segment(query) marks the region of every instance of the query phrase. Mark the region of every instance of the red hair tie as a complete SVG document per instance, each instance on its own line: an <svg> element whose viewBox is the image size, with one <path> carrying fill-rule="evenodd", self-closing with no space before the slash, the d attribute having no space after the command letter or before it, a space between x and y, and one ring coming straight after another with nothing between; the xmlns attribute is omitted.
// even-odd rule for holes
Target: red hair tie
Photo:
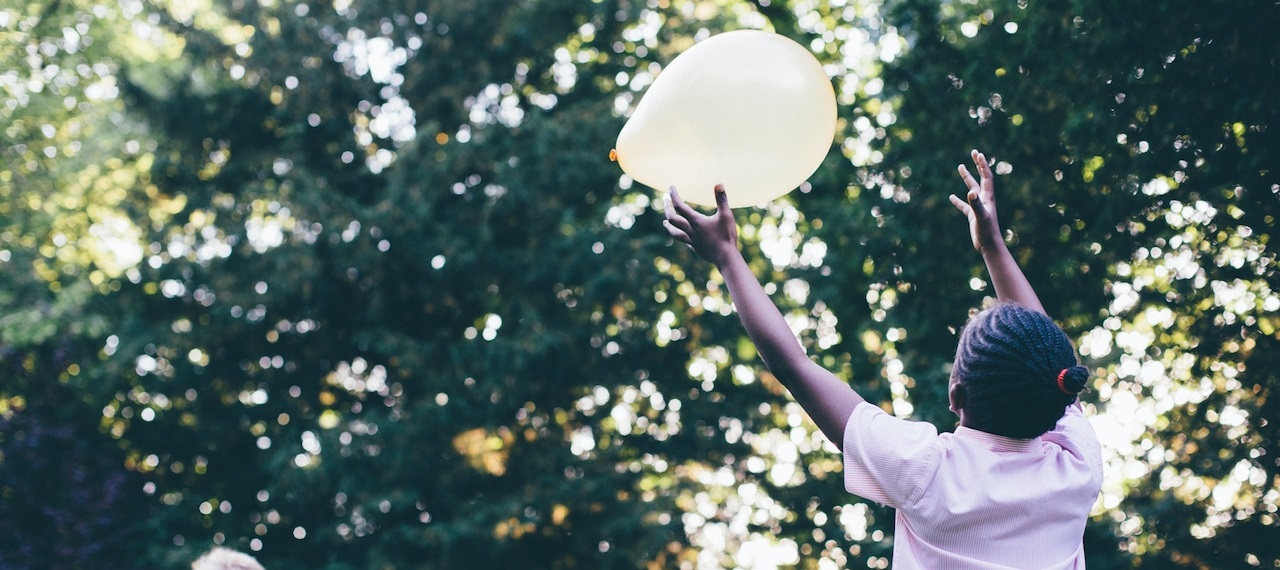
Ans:
<svg viewBox="0 0 1280 570"><path fill-rule="evenodd" d="M1071 395L1075 395L1070 391L1064 386L1064 380L1066 373L1067 375L1068 369L1063 368L1060 372L1057 377L1057 386L1064 394Z"/></svg>

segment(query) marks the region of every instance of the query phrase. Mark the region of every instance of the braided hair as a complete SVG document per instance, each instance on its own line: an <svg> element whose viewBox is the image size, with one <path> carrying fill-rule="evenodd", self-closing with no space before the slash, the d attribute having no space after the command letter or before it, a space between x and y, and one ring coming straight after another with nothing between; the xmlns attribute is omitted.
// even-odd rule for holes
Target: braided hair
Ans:
<svg viewBox="0 0 1280 570"><path fill-rule="evenodd" d="M1035 438L1051 430L1084 387L1088 377L1088 369L1078 365L1074 349L1068 337L1048 316L1012 303L1002 303L977 314L961 333L953 369L964 395L965 424L975 429L1012 438Z"/></svg>

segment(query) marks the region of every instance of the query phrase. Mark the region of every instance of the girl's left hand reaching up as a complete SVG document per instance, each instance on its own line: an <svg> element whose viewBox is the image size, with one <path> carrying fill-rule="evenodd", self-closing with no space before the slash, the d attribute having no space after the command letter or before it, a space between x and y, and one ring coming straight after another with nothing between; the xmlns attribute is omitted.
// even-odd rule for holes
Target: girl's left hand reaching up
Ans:
<svg viewBox="0 0 1280 570"><path fill-rule="evenodd" d="M672 237L690 246L695 252L718 268L746 331L769 369L804 408L827 437L838 447L843 445L843 432L851 412L863 399L848 384L810 359L780 312L770 299L748 266L739 249L736 223L723 185L716 185L715 190L717 210L711 215L701 214L684 202L673 187L669 194L664 225Z"/></svg>

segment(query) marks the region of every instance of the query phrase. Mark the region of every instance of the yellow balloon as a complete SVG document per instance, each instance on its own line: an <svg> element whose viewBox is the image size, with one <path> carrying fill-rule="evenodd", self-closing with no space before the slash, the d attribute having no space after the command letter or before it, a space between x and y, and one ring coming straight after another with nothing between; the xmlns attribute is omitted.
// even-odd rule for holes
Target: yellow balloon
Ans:
<svg viewBox="0 0 1280 570"><path fill-rule="evenodd" d="M770 32L741 30L719 34L698 43L674 59L649 88L618 136L615 155L622 169L635 180L662 191L674 185L687 203L714 206L714 184L725 184L731 207L759 205L784 195L802 184L820 165L833 144L836 122L836 103L831 81L817 60L806 48L787 38Z"/></svg>

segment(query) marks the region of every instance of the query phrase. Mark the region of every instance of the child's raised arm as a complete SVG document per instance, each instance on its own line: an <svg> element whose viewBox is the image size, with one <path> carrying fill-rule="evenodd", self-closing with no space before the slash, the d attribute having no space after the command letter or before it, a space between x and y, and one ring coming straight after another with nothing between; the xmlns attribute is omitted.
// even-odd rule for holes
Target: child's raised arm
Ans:
<svg viewBox="0 0 1280 570"><path fill-rule="evenodd" d="M971 237L976 250L981 253L993 283L998 299L1015 302L1027 308L1041 313L1045 311L1036 294L1007 248L998 222L992 172L985 156L973 149L972 156L981 181L976 181L964 165L959 165L958 170L968 189L966 201L953 194L949 199L969 220Z"/></svg>
<svg viewBox="0 0 1280 570"><path fill-rule="evenodd" d="M808 357L780 313L748 267L738 247L736 223L723 186L716 185L717 211L711 215L703 215L684 203L673 188L669 196L664 225L672 237L691 246L695 252L717 266L724 278L743 326L770 371L785 385L823 433L838 447L843 448L844 430L849 417L856 406L865 400L846 383Z"/></svg>

